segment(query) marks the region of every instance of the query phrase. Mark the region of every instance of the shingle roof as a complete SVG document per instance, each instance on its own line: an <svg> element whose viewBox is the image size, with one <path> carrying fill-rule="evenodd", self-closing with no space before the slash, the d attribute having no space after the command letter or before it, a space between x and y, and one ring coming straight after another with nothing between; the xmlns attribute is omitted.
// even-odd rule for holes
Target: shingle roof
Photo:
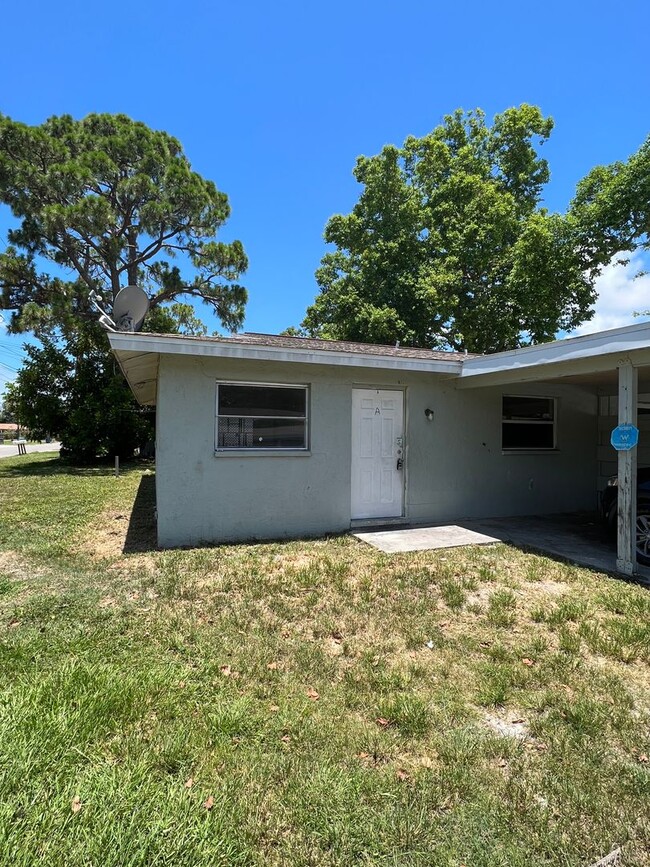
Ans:
<svg viewBox="0 0 650 867"><path fill-rule="evenodd" d="M245 344L324 351L347 352L354 354L358 354L451 361L455 360L460 361L472 356L457 352L398 346L372 344L298 337L245 332L231 337L212 338L216 340L225 340Z"/></svg>
<svg viewBox="0 0 650 867"><path fill-rule="evenodd" d="M217 344L230 343L266 347L333 352L386 357L406 358L447 362L462 361L472 358L483 357L476 354L443 350L437 350L415 347L363 343L291 336L246 332L225 336L181 335L173 333L162 334L143 332L138 333L145 338L181 339L187 341L211 342Z"/></svg>

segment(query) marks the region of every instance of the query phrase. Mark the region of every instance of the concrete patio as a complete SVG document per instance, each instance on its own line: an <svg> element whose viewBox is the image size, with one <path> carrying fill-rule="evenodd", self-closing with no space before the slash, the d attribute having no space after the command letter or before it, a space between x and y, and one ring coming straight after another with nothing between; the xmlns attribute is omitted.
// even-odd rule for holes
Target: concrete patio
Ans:
<svg viewBox="0 0 650 867"><path fill-rule="evenodd" d="M355 537L387 553L445 548L477 544L506 543L520 548L527 549L608 574L617 575L615 538L608 533L595 513L572 513L570 514L483 519L444 524L420 526L416 525L358 531L354 533ZM634 579L650 586L650 569L639 566L639 575Z"/></svg>

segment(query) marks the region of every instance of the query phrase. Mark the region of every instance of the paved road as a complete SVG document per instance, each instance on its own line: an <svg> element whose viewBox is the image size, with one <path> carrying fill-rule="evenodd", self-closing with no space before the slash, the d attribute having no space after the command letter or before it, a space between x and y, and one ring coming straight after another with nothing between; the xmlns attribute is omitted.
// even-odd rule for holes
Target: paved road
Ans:
<svg viewBox="0 0 650 867"><path fill-rule="evenodd" d="M28 443L26 446L26 450L28 454L36 452L58 452L60 448L60 443L56 442L51 443L34 444ZM14 444L8 443L10 444L0 445L0 458L13 457L18 455L18 446Z"/></svg>

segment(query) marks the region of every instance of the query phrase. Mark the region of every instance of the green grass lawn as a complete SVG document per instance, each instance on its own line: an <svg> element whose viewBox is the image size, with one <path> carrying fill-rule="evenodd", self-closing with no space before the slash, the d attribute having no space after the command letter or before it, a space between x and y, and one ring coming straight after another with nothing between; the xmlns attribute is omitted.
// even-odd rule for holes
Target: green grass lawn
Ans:
<svg viewBox="0 0 650 867"><path fill-rule="evenodd" d="M127 527L138 488L151 482L150 470L129 469L115 480L110 469L76 470L41 454L0 461L0 864L104 866L143 865L431 865L443 867L586 867L621 845L623 867L650 865L650 591L502 545L387 556L348 538L168 551L151 550L145 519L137 534Z"/></svg>

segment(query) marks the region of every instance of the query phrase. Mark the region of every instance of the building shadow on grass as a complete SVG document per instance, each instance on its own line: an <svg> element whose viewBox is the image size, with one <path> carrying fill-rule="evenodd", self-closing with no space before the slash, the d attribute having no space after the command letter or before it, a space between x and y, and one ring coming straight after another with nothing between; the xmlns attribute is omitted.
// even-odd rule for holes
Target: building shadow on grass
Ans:
<svg viewBox="0 0 650 867"><path fill-rule="evenodd" d="M62 475L73 476L106 476L114 473L114 466L107 463L93 466L74 465L66 460L58 457L46 457L35 460L28 460L23 463L15 463L6 458L0 461L0 476L21 477L38 476L42 477ZM30 458L30 454L25 457Z"/></svg>
<svg viewBox="0 0 650 867"><path fill-rule="evenodd" d="M0 477L25 477L36 476L43 477L63 475L67 476L98 477L113 476L115 471L114 459L97 459L96 463L87 465L81 464L75 464L66 458L55 456L45 457L51 453L43 453L44 457L34 460L29 454L18 463L5 458L0 460ZM120 462L120 472L136 469L153 469L155 463L151 460L134 459Z"/></svg>
<svg viewBox="0 0 650 867"><path fill-rule="evenodd" d="M156 550L157 546L156 517L156 504L155 475L144 475L141 479L132 509L123 549L123 553L141 553Z"/></svg>

